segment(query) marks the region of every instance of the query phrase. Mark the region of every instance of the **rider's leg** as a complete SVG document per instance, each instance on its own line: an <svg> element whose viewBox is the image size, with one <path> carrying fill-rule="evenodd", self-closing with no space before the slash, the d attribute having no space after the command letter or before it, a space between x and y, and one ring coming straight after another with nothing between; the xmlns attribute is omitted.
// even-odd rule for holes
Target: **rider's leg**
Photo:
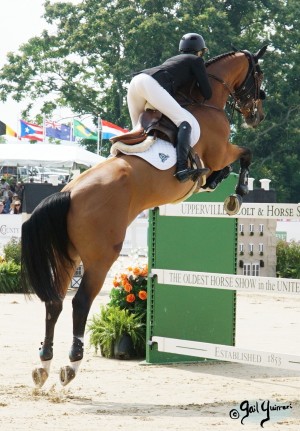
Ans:
<svg viewBox="0 0 300 431"><path fill-rule="evenodd" d="M188 156L190 149L190 144L191 126L187 121L183 121L180 125L178 129L177 141L176 145L177 161L176 172L174 176L181 182L184 182L188 180L196 180L202 173L206 172L206 169L194 169L188 167Z"/></svg>
<svg viewBox="0 0 300 431"><path fill-rule="evenodd" d="M129 110L133 125L136 125L140 114L144 109L147 102L166 116L178 127L177 145L176 149L177 153L177 167L175 176L181 183L190 179L196 180L198 176L208 171L205 169L192 169L188 168L188 156L190 147L196 144L200 137L200 127L194 116L189 112L181 107L173 97L153 78L146 74L142 73L133 78L129 86L127 97Z"/></svg>
<svg viewBox="0 0 300 431"><path fill-rule="evenodd" d="M192 114L180 106L174 98L152 77L143 73L134 77L131 82L128 89L127 98L128 107L132 122L134 127L137 124L139 116L143 111L147 102L166 116L178 127L179 127L182 122L187 121L191 126L191 131L190 140L191 146L194 146L198 141L200 137L200 127L198 122Z"/></svg>

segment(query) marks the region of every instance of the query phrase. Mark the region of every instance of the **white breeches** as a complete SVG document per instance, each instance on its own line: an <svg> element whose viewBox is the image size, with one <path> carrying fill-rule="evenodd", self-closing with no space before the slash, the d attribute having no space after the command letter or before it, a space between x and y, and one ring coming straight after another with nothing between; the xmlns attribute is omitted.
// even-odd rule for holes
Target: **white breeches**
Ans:
<svg viewBox="0 0 300 431"><path fill-rule="evenodd" d="M177 102L155 79L144 73L142 73L135 76L130 82L127 95L127 101L133 127L135 127L138 121L139 116L144 110L147 102L174 122L177 127L184 121L186 121L190 124L192 129L191 134L191 146L194 146L198 141L200 137L200 127L198 122L192 114L180 106Z"/></svg>

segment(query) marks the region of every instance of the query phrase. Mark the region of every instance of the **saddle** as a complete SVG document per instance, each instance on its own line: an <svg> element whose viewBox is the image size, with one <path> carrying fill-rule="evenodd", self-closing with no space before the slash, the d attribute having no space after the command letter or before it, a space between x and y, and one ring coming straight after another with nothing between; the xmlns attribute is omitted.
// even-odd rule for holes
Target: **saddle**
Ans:
<svg viewBox="0 0 300 431"><path fill-rule="evenodd" d="M176 144L177 130L177 126L169 119L157 110L147 108L146 110L141 113L139 118L138 125L136 129L124 134L110 138L110 141L114 144L118 142L121 142L126 145L133 145L138 144L144 141L148 136L152 136L155 138L160 138L171 143L175 146Z"/></svg>

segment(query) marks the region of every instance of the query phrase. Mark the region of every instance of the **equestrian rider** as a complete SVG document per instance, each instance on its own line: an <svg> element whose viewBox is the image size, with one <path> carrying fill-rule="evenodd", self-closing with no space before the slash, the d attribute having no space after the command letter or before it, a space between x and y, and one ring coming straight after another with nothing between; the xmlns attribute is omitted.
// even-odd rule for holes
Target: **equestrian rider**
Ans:
<svg viewBox="0 0 300 431"><path fill-rule="evenodd" d="M188 157L190 146L196 144L200 136L200 128L198 122L192 114L178 104L174 97L177 90L189 82L196 80L199 88L204 98L208 99L212 96L212 91L209 83L205 66L204 61L202 57L207 50L204 39L201 35L194 33L188 33L181 38L179 45L180 54L170 58L160 65L155 67L143 70L135 74L129 85L127 97L129 111L133 127L137 125L140 114L144 111L147 102L166 116L178 127L177 141L176 145L177 163L175 176L181 183L190 180L195 181L205 171L202 169L193 169L188 167Z"/></svg>

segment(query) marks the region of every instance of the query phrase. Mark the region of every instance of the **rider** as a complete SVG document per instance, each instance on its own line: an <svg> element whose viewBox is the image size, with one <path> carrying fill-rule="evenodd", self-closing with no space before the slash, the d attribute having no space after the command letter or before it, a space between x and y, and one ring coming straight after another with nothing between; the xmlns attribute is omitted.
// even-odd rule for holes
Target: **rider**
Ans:
<svg viewBox="0 0 300 431"><path fill-rule="evenodd" d="M188 167L188 155L191 143L193 146L198 140L200 136L200 128L198 122L192 114L180 106L174 98L176 91L181 87L187 83L196 80L199 88L204 98L208 99L212 96L212 91L209 83L204 62L202 58L207 49L204 39L201 35L194 33L187 33L181 39L179 45L180 54L168 59L162 64L156 67L143 70L135 74L129 86L127 97L128 103L128 108L134 128L137 125L140 114L145 108L147 102L172 120L178 128L176 149L177 155L177 163L175 176L181 183L190 180L194 181L207 169L193 169Z"/></svg>

